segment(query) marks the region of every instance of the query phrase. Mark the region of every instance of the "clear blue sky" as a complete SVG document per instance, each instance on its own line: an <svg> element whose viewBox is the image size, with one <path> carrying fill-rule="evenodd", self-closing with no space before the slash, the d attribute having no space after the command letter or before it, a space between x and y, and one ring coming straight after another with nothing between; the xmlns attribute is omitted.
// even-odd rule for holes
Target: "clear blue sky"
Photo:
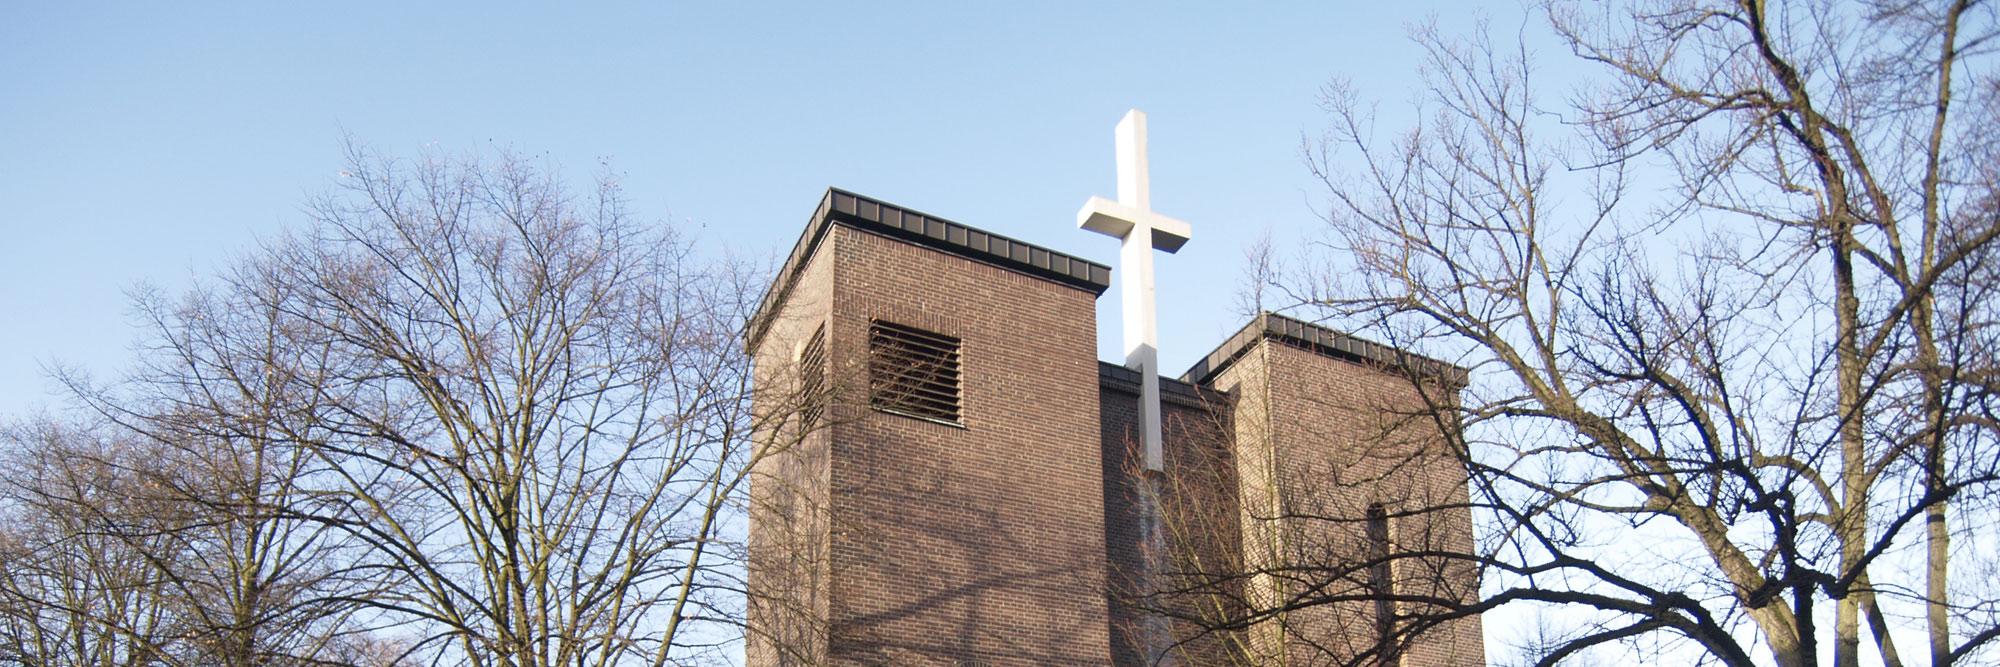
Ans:
<svg viewBox="0 0 2000 667"><path fill-rule="evenodd" d="M1115 242L1074 228L1074 212L1089 195L1115 196L1111 128L1129 106L1151 115L1154 208L1192 223L1194 238L1180 254L1159 259L1164 368L1176 374L1243 323L1234 306L1247 247L1266 231L1286 246L1312 232L1315 191L1301 160L1301 135L1319 133L1318 87L1341 76L1384 103L1384 130L1398 127L1415 68L1405 28L1434 16L1461 24L1472 8L1434 2L1225 4L1204 8L1071 3L919 3L851 6L831 2L751 9L733 3L609 6L411 3L292 3L222 7L184 3L14 3L0 10L0 351L0 417L54 403L41 368L52 361L76 365L109 379L126 363L136 333L125 292L142 282L177 291L279 230L303 223L302 199L333 181L343 132L385 153L472 152L499 146L549 158L580 184L607 158L622 175L636 213L697 228L707 242L758 258L783 256L825 187L838 186L1106 263L1115 263ZM1100 354L1111 359L1118 350L1115 288L1100 301ZM1504 31L1519 24L1520 8L1510 3L1484 9Z"/></svg>

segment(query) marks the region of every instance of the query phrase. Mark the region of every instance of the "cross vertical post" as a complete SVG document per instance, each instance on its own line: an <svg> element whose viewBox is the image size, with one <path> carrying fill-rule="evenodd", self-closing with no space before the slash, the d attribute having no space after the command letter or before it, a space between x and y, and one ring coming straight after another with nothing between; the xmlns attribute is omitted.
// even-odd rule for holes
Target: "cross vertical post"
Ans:
<svg viewBox="0 0 2000 667"><path fill-rule="evenodd" d="M1121 239L1119 274L1124 346L1127 366L1141 373L1141 434L1146 471L1163 470L1163 455L1158 366L1158 340L1155 287L1152 250L1175 252L1190 238L1189 224L1151 211L1145 113L1133 108L1123 117L1116 130L1118 202L1092 196L1078 213L1078 227Z"/></svg>
<svg viewBox="0 0 2000 667"><path fill-rule="evenodd" d="M1158 368L1158 340L1153 249L1174 253L1190 238L1189 224L1151 211L1146 114L1132 108L1118 124L1115 135L1118 201L1114 202L1091 196L1077 214L1078 227L1118 238L1121 242L1119 271L1114 274L1120 288L1126 366L1141 373L1141 435L1144 451L1144 471L1140 480L1140 535L1145 568L1139 575L1145 589L1156 589L1168 560L1162 513L1159 504L1164 468ZM1140 635L1151 665L1175 665L1170 652L1173 644L1169 619L1159 614L1147 614L1142 621Z"/></svg>

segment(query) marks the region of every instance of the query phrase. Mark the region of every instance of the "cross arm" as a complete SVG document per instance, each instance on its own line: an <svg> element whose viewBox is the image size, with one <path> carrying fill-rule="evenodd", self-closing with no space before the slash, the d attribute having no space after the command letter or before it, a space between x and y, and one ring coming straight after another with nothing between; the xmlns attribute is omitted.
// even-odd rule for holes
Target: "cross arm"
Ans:
<svg viewBox="0 0 2000 667"><path fill-rule="evenodd" d="M1077 213L1077 223L1080 228L1122 239L1132 232L1136 226L1141 226L1150 231L1150 240L1153 248L1173 254L1189 240L1192 230L1188 223L1152 212L1128 206L1100 197L1092 196Z"/></svg>

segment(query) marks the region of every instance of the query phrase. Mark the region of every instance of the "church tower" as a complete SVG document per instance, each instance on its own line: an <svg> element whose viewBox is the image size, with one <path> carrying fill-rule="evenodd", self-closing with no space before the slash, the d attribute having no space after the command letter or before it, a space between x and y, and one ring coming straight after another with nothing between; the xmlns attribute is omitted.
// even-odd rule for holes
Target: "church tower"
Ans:
<svg viewBox="0 0 2000 667"><path fill-rule="evenodd" d="M747 339L757 369L760 451L751 475L748 665L1289 665L1357 664L1450 667L1484 664L1479 618L1462 618L1410 635L1406 621L1426 610L1402 600L1476 600L1478 573L1458 561L1386 557L1399 552L1470 553L1472 539L1464 479L1429 408L1455 399L1463 370L1280 315L1261 314L1185 374L1157 378L1159 450L1148 451L1144 376L1130 366L1096 360L1095 302L1111 283L1109 267L851 193L827 192L761 306ZM1261 605L1314 604L1231 631L1203 629L1199 619L1230 598Z"/></svg>
<svg viewBox="0 0 2000 667"><path fill-rule="evenodd" d="M1203 497L1229 497L1236 522L1216 521L1213 533L1235 528L1236 576L1223 575L1251 602L1269 610L1311 603L1298 611L1274 615L1237 638L1225 664L1306 666L1367 664L1409 667L1484 665L1481 624L1477 615L1419 629L1410 627L1410 618L1437 618L1446 605L1423 605L1418 600L1467 602L1478 599L1478 571L1462 558L1409 557L1411 553L1472 554L1473 536L1465 476L1437 422L1466 380L1464 370L1288 317L1265 312L1185 373L1182 380L1222 396L1230 409L1226 488L1203 491ZM1218 479L1183 466L1169 470L1169 478ZM1182 504L1169 506L1169 513L1215 514Z"/></svg>
<svg viewBox="0 0 2000 667"><path fill-rule="evenodd" d="M748 343L757 364L764 454L752 476L751 665L1105 665L1111 663L1094 303L1109 281L1108 267L836 189L823 199L764 303Z"/></svg>

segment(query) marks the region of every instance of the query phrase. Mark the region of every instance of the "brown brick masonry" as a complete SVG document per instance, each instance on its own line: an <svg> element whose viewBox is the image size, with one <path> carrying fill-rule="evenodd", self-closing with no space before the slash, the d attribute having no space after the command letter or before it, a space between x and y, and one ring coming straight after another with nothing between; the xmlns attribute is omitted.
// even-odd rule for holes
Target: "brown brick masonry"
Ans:
<svg viewBox="0 0 2000 667"><path fill-rule="evenodd" d="M1439 437L1395 420L1412 402L1410 381L1383 366L1418 358L1296 320L1261 316L1181 381L1163 379L1167 442L1166 499L1174 564L1165 578L1141 577L1131 445L1137 413L1136 373L1095 360L1094 302L1110 281L1104 266L836 189L823 199L755 319L746 341L757 360L763 455L752 472L749 665L1137 665L1141 656L1126 634L1144 607L1165 605L1194 618L1227 610L1206 599L1151 595L1144 585L1197 588L1206 576L1237 597L1282 593L1290 583L1259 581L1247 572L1289 559L1338 557L1364 547L1343 524L1311 525L1276 518L1266 507L1301 507L1359 514L1370 503L1416 504L1464 497L1463 480L1447 460L1423 454ZM869 322L876 318L962 340L962 424L941 423L871 410L856 370L865 368ZM1332 606L1246 633L1206 633L1194 622L1176 624L1183 665L1290 654L1294 664L1318 664L1299 645L1368 647L1373 641L1371 609ZM805 340L824 329L826 414L809 433L784 416L798 385L796 359ZM1416 667L1482 664L1476 618L1412 645L1401 660ZM1398 535L1470 542L1469 518L1442 515L1396 529ZM1473 573L1452 571L1434 582L1464 596L1477 592Z"/></svg>

